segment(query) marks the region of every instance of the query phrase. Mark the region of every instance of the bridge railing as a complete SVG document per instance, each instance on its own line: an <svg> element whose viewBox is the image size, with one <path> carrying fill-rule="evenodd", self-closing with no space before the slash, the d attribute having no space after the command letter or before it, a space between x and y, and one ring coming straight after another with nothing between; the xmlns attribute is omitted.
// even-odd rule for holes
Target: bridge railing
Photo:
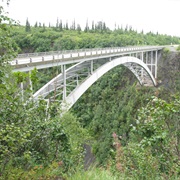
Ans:
<svg viewBox="0 0 180 180"><path fill-rule="evenodd" d="M41 56L53 55L62 54L68 54L82 52L100 51L103 50L114 50L113 52L118 49L123 51L138 50L146 49L151 47L152 48L153 46L147 46L143 47L144 46L137 47L133 47L133 46L131 47L115 47L101 48L85 49L69 50L53 51L45 52L29 53L22 54L18 54L17 58L27 58ZM158 46L154 46L155 47L156 47Z"/></svg>
<svg viewBox="0 0 180 180"><path fill-rule="evenodd" d="M29 53L22 54L18 54L17 58L24 58L33 57L42 56L53 55L62 54L66 54L85 52L98 51L103 50L116 49L118 48L112 47L108 48L101 48L85 49L69 50L53 51L45 52Z"/></svg>
<svg viewBox="0 0 180 180"><path fill-rule="evenodd" d="M20 54L17 57L17 58L10 62L12 66L15 65L22 65L46 61L59 60L61 59L78 58L103 55L110 54L116 54L116 55L120 53L135 53L139 51L145 51L149 50L150 51L154 49L161 49L164 47L158 46L139 46L133 47L135 46L131 46L127 47L119 47L101 48L86 49L70 50L57 51L43 52L32 53Z"/></svg>

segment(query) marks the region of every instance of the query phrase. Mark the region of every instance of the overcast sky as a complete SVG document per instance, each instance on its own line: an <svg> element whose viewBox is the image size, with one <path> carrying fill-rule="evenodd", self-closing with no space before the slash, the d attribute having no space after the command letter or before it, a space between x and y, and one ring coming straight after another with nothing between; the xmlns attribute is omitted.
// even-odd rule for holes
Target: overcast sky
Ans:
<svg viewBox="0 0 180 180"><path fill-rule="evenodd" d="M87 18L90 26L93 19L96 23L98 21L104 21L108 27L112 29L115 27L115 23L118 25L125 27L127 24L140 31L143 29L145 33L146 32L153 31L154 33L158 32L164 34L180 36L180 0L11 0L8 8L9 14L14 20L19 20L21 24L25 24L27 17L31 25L34 25L36 21L43 23L47 25L50 23L55 25L57 18L61 19L64 23L68 20L69 26L75 18L76 23L80 24L82 28L86 25Z"/></svg>

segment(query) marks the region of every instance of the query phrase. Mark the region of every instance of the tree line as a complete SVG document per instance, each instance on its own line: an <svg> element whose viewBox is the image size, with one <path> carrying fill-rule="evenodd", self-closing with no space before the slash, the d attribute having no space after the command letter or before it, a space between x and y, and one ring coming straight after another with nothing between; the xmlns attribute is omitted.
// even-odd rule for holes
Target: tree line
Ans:
<svg viewBox="0 0 180 180"><path fill-rule="evenodd" d="M67 22L64 26L58 21L55 27L47 27L39 25L39 26L31 26L27 20L26 26L14 26L13 30L12 37L20 49L19 48L19 53L42 52L48 51L67 50L89 48L96 48L115 47L119 47L131 45L131 46L136 45L136 46L141 45L157 45L176 44L180 44L180 38L168 35L164 35L157 33L150 32L146 33L142 31L138 32L131 27L126 26L125 28L121 27L117 27L115 30L110 30L106 25L106 23L101 21L96 24L93 22L90 28L87 22L84 31L79 27L75 25L75 20L72 25L70 29Z"/></svg>
<svg viewBox="0 0 180 180"><path fill-rule="evenodd" d="M32 27L39 28L43 27L44 28L48 27L51 28L55 28L53 29L57 31L68 30L73 30L82 31L80 24L76 23L75 18L70 25L67 20L66 23L63 24L63 21L61 19L57 18L57 20L55 26L50 23L48 24L50 25L46 26L45 23L37 22L35 22L34 27L32 24ZM99 32L104 32L109 30L110 32L110 28L106 26L106 23L102 21L98 21L96 24L93 20L91 24L90 25L87 19L86 24L84 30L86 32L90 31L92 32L96 32L101 31ZM27 32L31 31L31 26L29 21L27 17L26 22L25 29ZM116 23L115 25L115 30L116 28ZM128 25L126 27L128 30ZM119 30L119 25L118 28ZM131 26L130 29L132 28Z"/></svg>

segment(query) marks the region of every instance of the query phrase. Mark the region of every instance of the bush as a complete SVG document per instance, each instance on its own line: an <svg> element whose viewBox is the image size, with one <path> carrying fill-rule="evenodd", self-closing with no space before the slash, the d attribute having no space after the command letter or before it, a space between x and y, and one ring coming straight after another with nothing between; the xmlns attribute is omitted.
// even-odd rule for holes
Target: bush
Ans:
<svg viewBox="0 0 180 180"><path fill-rule="evenodd" d="M180 45L179 45L176 50L179 51L180 51Z"/></svg>

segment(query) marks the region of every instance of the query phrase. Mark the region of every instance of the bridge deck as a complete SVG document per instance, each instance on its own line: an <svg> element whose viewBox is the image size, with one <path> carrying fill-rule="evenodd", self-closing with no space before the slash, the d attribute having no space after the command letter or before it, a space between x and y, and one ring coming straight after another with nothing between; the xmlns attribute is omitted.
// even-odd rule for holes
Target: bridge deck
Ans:
<svg viewBox="0 0 180 180"><path fill-rule="evenodd" d="M142 52L146 52L155 50L159 50L163 48L162 46L145 46L139 47L121 47L111 48L91 49L81 49L79 50L61 51L45 52L37 53L19 54L17 58L15 60L11 61L11 65L14 67L13 71L29 71L35 68L40 69L52 67L62 65L76 63L84 61L90 61L94 59L99 59L112 57L136 53Z"/></svg>
<svg viewBox="0 0 180 180"><path fill-rule="evenodd" d="M157 62L160 54L161 54L159 50L163 50L164 46L139 46L135 47L119 47L113 48L91 49L85 49L69 51L63 51L47 52L39 53L23 54L19 54L17 58L10 63L14 67L14 71L29 71L35 68L39 69L52 67L61 65L61 73L55 77L50 81L33 94L33 99L43 98L47 98L51 101L59 101L63 107L67 105L66 109L70 108L90 86L102 76L110 70L117 66L122 65L126 66L136 77L141 85L149 84L149 82L155 86L157 85L156 79L157 77ZM71 64L70 66L66 66L66 64Z"/></svg>

